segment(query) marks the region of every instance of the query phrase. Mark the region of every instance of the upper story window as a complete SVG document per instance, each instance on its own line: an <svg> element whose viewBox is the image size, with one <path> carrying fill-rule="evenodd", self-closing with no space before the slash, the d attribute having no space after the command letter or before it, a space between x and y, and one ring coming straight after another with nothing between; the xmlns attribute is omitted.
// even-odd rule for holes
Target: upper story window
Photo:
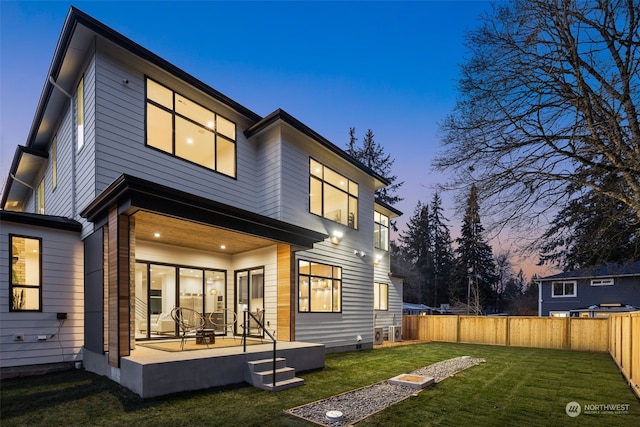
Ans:
<svg viewBox="0 0 640 427"><path fill-rule="evenodd" d="M10 299L10 311L41 311L41 285L42 281L41 274L41 239L14 235L10 235L9 241L10 241L12 257L12 272L9 289Z"/></svg>
<svg viewBox="0 0 640 427"><path fill-rule="evenodd" d="M608 278L604 279L592 279L591 282L591 286L613 286L614 284L614 279L612 278Z"/></svg>
<svg viewBox="0 0 640 427"><path fill-rule="evenodd" d="M354 229L358 229L358 184L353 181L312 159L310 159L310 212L328 219L342 224Z"/></svg>
<svg viewBox="0 0 640 427"><path fill-rule="evenodd" d="M375 248L387 251L389 250L389 218L385 215L378 212L374 212L374 244Z"/></svg>
<svg viewBox="0 0 640 427"><path fill-rule="evenodd" d="M146 144L150 146L225 175L236 178L236 124L152 80L147 78L146 83Z"/></svg>
<svg viewBox="0 0 640 427"><path fill-rule="evenodd" d="M45 191L44 179L42 179L36 188L35 195L35 212L39 214L45 214Z"/></svg>
<svg viewBox="0 0 640 427"><path fill-rule="evenodd" d="M388 310L388 284L378 283L374 283L374 310Z"/></svg>
<svg viewBox="0 0 640 427"><path fill-rule="evenodd" d="M77 135L77 150L79 151L83 148L84 142L84 80L82 77L77 87L76 96L76 113Z"/></svg>
<svg viewBox="0 0 640 427"><path fill-rule="evenodd" d="M557 281L552 283L552 297L573 297L577 296L577 289L575 281Z"/></svg>
<svg viewBox="0 0 640 427"><path fill-rule="evenodd" d="M299 295L298 310L301 312L341 312L342 286L341 267L300 260L299 263Z"/></svg>

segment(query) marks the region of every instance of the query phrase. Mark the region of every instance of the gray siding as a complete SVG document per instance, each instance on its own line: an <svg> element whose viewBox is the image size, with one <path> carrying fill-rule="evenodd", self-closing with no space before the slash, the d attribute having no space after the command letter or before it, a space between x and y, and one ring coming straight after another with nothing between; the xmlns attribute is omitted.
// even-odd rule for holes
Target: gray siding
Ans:
<svg viewBox="0 0 640 427"><path fill-rule="evenodd" d="M591 279L581 279L577 281L577 295L574 297L552 297L552 282L543 281L542 290L542 303L541 316L548 316L550 311L566 311L588 307L592 305L611 303L619 303L640 306L640 276L628 276L614 278L614 285L610 286L590 286Z"/></svg>
<svg viewBox="0 0 640 427"><path fill-rule="evenodd" d="M0 346L0 363L3 368L8 367L66 362L81 360L81 348L83 344L83 327L84 317L83 294L83 249L78 233L54 230L40 227L22 225L2 221L0 229ZM42 238L42 312L9 312L9 280L10 268L9 233ZM68 313L68 319L62 323L55 318L58 312ZM24 341L14 341L13 336L17 333L24 334ZM47 340L38 340L38 336L47 335Z"/></svg>

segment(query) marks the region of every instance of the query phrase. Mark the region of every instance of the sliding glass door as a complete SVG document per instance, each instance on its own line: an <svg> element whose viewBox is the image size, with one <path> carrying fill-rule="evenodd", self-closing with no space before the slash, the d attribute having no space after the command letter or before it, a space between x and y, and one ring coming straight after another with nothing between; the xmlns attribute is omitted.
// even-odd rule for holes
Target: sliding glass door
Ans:
<svg viewBox="0 0 640 427"><path fill-rule="evenodd" d="M136 339L175 337L178 333L175 323L171 317L171 312L174 307L182 307L194 310L203 315L208 329L216 329L213 324L209 321L211 313L224 313L226 297L226 271L142 262L137 262L135 277L135 327ZM225 332L221 330L216 332Z"/></svg>

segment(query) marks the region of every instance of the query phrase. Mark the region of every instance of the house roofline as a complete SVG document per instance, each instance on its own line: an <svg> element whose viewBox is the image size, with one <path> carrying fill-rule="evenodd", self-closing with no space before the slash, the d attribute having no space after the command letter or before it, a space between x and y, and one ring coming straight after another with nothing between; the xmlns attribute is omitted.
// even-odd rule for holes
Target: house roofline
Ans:
<svg viewBox="0 0 640 427"><path fill-rule="evenodd" d="M399 210L387 203L377 198L376 197L375 202L375 203L391 213L398 217L403 215L403 212Z"/></svg>
<svg viewBox="0 0 640 427"><path fill-rule="evenodd" d="M55 49L54 54L37 108L36 113L27 138L27 147L32 145L44 116L47 104L55 86L49 81L49 77L57 80L67 51L78 25L82 25L97 35L108 40L137 56L163 69L217 100L224 103L252 121L259 121L261 116L228 97L195 77L120 33L73 6L71 6L68 13L59 39Z"/></svg>
<svg viewBox="0 0 640 427"><path fill-rule="evenodd" d="M553 275L537 279L536 282L541 283L556 280L578 280L583 279L606 278L631 277L640 276L640 259L639 261L618 263L613 262L603 264L598 266L586 267L573 271L560 273Z"/></svg>
<svg viewBox="0 0 640 427"><path fill-rule="evenodd" d="M246 129L244 133L247 139L248 139L260 133L278 121L285 123L307 136L316 141L332 152L376 179L384 186L390 185L390 181L356 159L327 139L282 109L279 108L261 120Z"/></svg>
<svg viewBox="0 0 640 427"><path fill-rule="evenodd" d="M44 215L32 213L19 212L0 210L0 220L3 221L12 222L27 225L37 226L75 232L81 232L82 226L79 222L65 217L58 216Z"/></svg>

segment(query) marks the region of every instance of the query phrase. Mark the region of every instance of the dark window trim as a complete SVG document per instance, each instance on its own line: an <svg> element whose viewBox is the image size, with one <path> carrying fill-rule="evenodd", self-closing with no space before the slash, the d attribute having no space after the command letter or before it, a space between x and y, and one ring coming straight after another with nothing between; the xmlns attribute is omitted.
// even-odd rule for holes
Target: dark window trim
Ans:
<svg viewBox="0 0 640 427"><path fill-rule="evenodd" d="M374 239L374 248L382 250L388 252L389 250L389 244L390 236L389 231L389 227L387 224L386 226L379 222L376 222L374 218L374 237L376 229L379 231L378 235L378 239ZM380 242L382 234L381 232L383 228L387 230L386 248L381 247ZM374 210L374 212L381 216L383 216L387 219L387 223L391 222L389 216L382 213Z"/></svg>
<svg viewBox="0 0 640 427"><path fill-rule="evenodd" d="M300 295L297 299L297 312L304 314L337 314L342 313L343 305L343 274L342 276L343 269L341 266L303 259L298 259L297 268L297 286L299 292L300 282L300 277L304 276L309 278L308 283L309 306L309 311L300 311ZM311 277L326 279L331 281L331 288L332 292L331 299L331 311L313 311L311 308ZM300 273L300 262L306 262L312 264L318 264L328 266L332 268L340 268L341 274L339 279L324 276L313 276L310 274ZM340 310L336 311L333 311L333 281L337 280L339 280L340 284Z"/></svg>
<svg viewBox="0 0 640 427"><path fill-rule="evenodd" d="M144 146L179 160L199 167L208 171L211 171L222 176L236 180L238 179L238 124L233 120L199 103L156 80L145 74L144 96L145 100L144 124ZM212 131L214 138L214 142L215 164L213 169L182 157L175 154L176 150L176 140L175 136L176 122L176 116L185 120L195 125L205 128L199 123L175 111L175 95L177 94L185 98L197 105L212 112L217 117L219 116L235 125L235 141L217 132L217 119L216 122L216 129ZM170 153L148 144L147 117L147 105L149 103L171 114L172 120L172 152ZM234 144L234 167L235 175L230 175L223 173L218 170L218 155L217 157L218 138L221 138ZM171 110L164 106L148 98L147 91L147 81L150 80L159 85L165 88L173 93L173 109Z"/></svg>
<svg viewBox="0 0 640 427"><path fill-rule="evenodd" d="M19 285L21 284L14 285L13 280L13 274L10 275L9 280L9 312L43 312L43 270L42 272L43 262L42 246L43 238L38 237L8 233L9 251L9 266L13 265L13 237L37 240L39 246L38 251L39 263L39 285ZM37 310L21 310L13 308L13 291L14 287L17 288L38 289L39 307Z"/></svg>
<svg viewBox="0 0 640 427"><path fill-rule="evenodd" d="M309 179L309 194L311 194L311 180L314 179L321 183L321 204L322 214L319 215L311 211L311 199L309 196L308 208L308 212L314 215L349 228L355 230L360 229L355 224L360 224L360 206L359 202L360 188L360 183L353 180L342 173L328 166L324 163L310 156L309 159L309 166L312 160L320 164L324 167L343 177L349 181L352 182L358 186L358 196L354 196L350 193L339 188L324 179L324 172L322 178L320 178L312 174L308 167ZM325 216L324 207L324 183L346 194L348 202L350 197L356 200L356 204L357 212L356 219L354 226L349 226L349 220L346 225L341 222L335 221Z"/></svg>

